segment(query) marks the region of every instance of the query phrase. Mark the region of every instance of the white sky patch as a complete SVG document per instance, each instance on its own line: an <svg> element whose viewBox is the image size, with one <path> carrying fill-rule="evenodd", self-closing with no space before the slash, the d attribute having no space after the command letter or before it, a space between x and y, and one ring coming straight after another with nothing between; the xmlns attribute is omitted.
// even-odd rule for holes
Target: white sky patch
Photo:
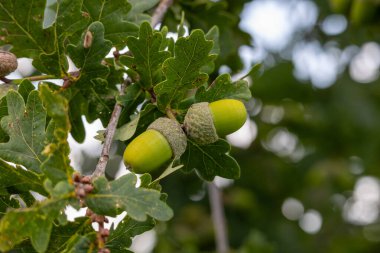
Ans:
<svg viewBox="0 0 380 253"><path fill-rule="evenodd" d="M359 53L354 56L349 66L349 72L352 78L356 81L362 83L367 83L375 81L379 77L380 59L380 47L377 43L373 42L368 42L363 45Z"/></svg>
<svg viewBox="0 0 380 253"><path fill-rule="evenodd" d="M299 226L307 233L311 234L315 234L320 231L320 230L322 226L322 217L320 213L318 211L314 210L308 210L301 218L299 221Z"/></svg>
<svg viewBox="0 0 380 253"><path fill-rule="evenodd" d="M257 135L257 131L258 131L256 123L253 121L248 119L242 127L237 131L229 135L227 135L227 139L230 144L236 147L243 149L248 149L253 141L256 139Z"/></svg>
<svg viewBox="0 0 380 253"><path fill-rule="evenodd" d="M313 27L316 22L318 14L318 10L315 4L310 1L253 1L253 2L246 4L242 16L241 28L249 33L253 36L255 45L259 47L263 47L270 51L278 52L284 49L292 39L295 33L301 30L307 30Z"/></svg>
<svg viewBox="0 0 380 253"><path fill-rule="evenodd" d="M287 198L283 203L281 209L283 215L288 219L294 221L299 219L304 213L304 207L302 203L297 199L293 198Z"/></svg>

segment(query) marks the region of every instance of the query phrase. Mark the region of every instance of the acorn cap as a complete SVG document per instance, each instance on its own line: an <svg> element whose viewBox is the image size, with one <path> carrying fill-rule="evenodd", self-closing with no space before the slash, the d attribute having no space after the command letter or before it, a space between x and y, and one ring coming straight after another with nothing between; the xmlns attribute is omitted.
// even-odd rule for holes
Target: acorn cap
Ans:
<svg viewBox="0 0 380 253"><path fill-rule="evenodd" d="M151 123L147 129L151 129L155 130L159 132L165 137L169 144L173 152L174 158L178 158L185 152L187 144L187 139L186 135L182 129L180 124L175 120L170 119L165 117L161 117L157 119L152 123Z"/></svg>
<svg viewBox="0 0 380 253"><path fill-rule="evenodd" d="M184 124L187 135L197 143L201 145L204 145L216 142L218 138L217 132L214 125L212 113L209 107L209 103L205 102L197 103L192 105L189 109L186 115L184 120Z"/></svg>
<svg viewBox="0 0 380 253"><path fill-rule="evenodd" d="M0 77L3 77L16 70L18 65L17 61L17 57L12 53L5 51L1 51L0 49Z"/></svg>

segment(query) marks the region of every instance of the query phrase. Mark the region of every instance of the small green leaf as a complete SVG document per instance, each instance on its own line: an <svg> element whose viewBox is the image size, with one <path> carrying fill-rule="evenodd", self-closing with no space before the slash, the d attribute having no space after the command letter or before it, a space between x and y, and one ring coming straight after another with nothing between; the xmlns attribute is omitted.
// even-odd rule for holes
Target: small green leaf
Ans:
<svg viewBox="0 0 380 253"><path fill-rule="evenodd" d="M106 247L111 250L112 253L122 253L129 252L128 249L131 246L132 240L130 239L136 236L154 228L155 224L154 220L152 218L148 218L147 220L142 222L140 221L136 221L127 216L124 220L119 223L116 229L111 227L110 235L107 240Z"/></svg>
<svg viewBox="0 0 380 253"><path fill-rule="evenodd" d="M247 81L243 80L239 80L233 83L229 74L223 74L218 76L215 80L207 89L204 87L199 88L196 94L195 98L196 102L211 102L226 98L240 99L247 100L251 98L251 93Z"/></svg>
<svg viewBox="0 0 380 253"><path fill-rule="evenodd" d="M137 178L135 174L130 173L114 181L110 182L109 183L105 177L98 177L93 183L95 188L92 194L87 195L86 202L89 208L98 214L114 216L125 210L131 218L138 221L142 221L146 220L148 215L158 220L167 221L172 217L173 213L167 204L160 200L161 193L159 191L142 188L136 188Z"/></svg>
<svg viewBox="0 0 380 253"><path fill-rule="evenodd" d="M115 140L127 141L133 137L138 135L145 131L148 126L156 119L163 115L157 108L155 105L151 104L147 104L145 108L129 122L126 124L117 129L115 135Z"/></svg>
<svg viewBox="0 0 380 253"><path fill-rule="evenodd" d="M35 90L35 87L29 80L25 79L19 84L18 93L23 97L25 104L27 101L27 99L31 91Z"/></svg>
<svg viewBox="0 0 380 253"><path fill-rule="evenodd" d="M113 109L115 90L110 89L109 85L106 79L109 73L109 68L102 63L104 58L110 51L112 47L111 41L104 39L104 25L97 21L90 25L86 31L82 35L82 39L76 46L72 45L68 46L67 50L70 56L77 67L81 69L79 78L75 83L75 87L79 89L84 98L88 101L88 105L87 119L90 123L99 117L104 125L107 124ZM89 48L84 47L84 42L87 32L92 33L92 42ZM76 113L69 113L72 115ZM79 121L78 117L75 118Z"/></svg>
<svg viewBox="0 0 380 253"><path fill-rule="evenodd" d="M123 109L120 116L118 124L118 126L120 126L124 124L129 121L130 121L131 115L133 115L136 111L137 106L143 102L145 98L145 93L141 88L141 87L138 83L134 83L130 85L125 89L125 95L119 96L116 97L118 103L123 105Z"/></svg>
<svg viewBox="0 0 380 253"><path fill-rule="evenodd" d="M84 6L84 10L90 17L92 22L96 21L100 21L104 25L105 29L105 39L110 40L116 48L121 49L126 46L126 37L137 34L138 28L135 24L128 21L127 20L128 13L131 9L131 5L127 1L123 0L115 0L111 1L103 0L85 0L83 6Z"/></svg>
<svg viewBox="0 0 380 253"><path fill-rule="evenodd" d="M42 154L45 144L46 111L43 107L37 91L30 92L26 105L25 104L22 96L18 93L14 91L9 91L7 97L8 116L3 117L1 120L1 126L10 137L9 142L0 144L0 157L7 161L23 165L27 168L37 172L41 172L40 166L45 157Z"/></svg>
<svg viewBox="0 0 380 253"><path fill-rule="evenodd" d="M172 162L159 177L152 182L153 183L158 182L162 179L178 170L184 166L182 165L174 166L173 168L173 162Z"/></svg>
<svg viewBox="0 0 380 253"><path fill-rule="evenodd" d="M117 129L115 132L114 136L114 140L126 141L133 137L134 133L135 133L138 126L139 121L140 117L140 114L139 114L131 120L131 121Z"/></svg>
<svg viewBox="0 0 380 253"><path fill-rule="evenodd" d="M212 54L219 55L220 53L219 36L219 30L218 26L213 26L207 33L205 36L207 40L210 40L214 42L212 49L210 52Z"/></svg>
<svg viewBox="0 0 380 253"><path fill-rule="evenodd" d="M49 141L43 152L47 157L41 166L41 168L47 177L55 183L56 183L62 180L66 180L70 178L73 171L70 165L70 161L68 157L70 152L70 148L67 140L70 129L70 122L68 114L68 102L64 97L58 94L54 94L47 85L41 85L40 90L41 98L49 116L52 119L48 126L48 139Z"/></svg>
<svg viewBox="0 0 380 253"><path fill-rule="evenodd" d="M262 65L263 64L259 63L252 66L252 67L247 74L240 78L240 80L242 80L247 77L248 77L248 76L252 78L252 82L255 83L255 82L259 77L262 73L263 70Z"/></svg>
<svg viewBox="0 0 380 253"><path fill-rule="evenodd" d="M104 40L104 28L103 24L97 21L91 24L86 31L82 34L82 38L80 42L76 45L68 45L67 50L69 55L77 67L80 68L80 75L75 85L81 88L85 88L89 85L91 80L99 77L103 78L107 77L109 71L108 67L102 64L102 61L105 57L110 51L112 47L112 43L108 40ZM84 48L84 42L86 34L88 30L92 35L92 42L89 48Z"/></svg>
<svg viewBox="0 0 380 253"><path fill-rule="evenodd" d="M127 44L129 49L132 53L133 57L128 56L124 56L120 58L121 62L139 74L140 81L139 82L145 89L149 89L158 83L162 81L162 74L161 67L163 62L170 56L169 52L160 50L161 45L163 42L163 38L162 33L157 31L153 32L153 30L148 22L143 22L140 28L139 34L139 38L132 37L128 37Z"/></svg>
<svg viewBox="0 0 380 253"><path fill-rule="evenodd" d="M190 89L197 88L204 84L208 79L208 75L200 71L202 67L211 61L214 56L209 54L213 46L213 41L206 41L204 33L200 30L194 30L189 37L183 37L178 39L175 45L175 56L166 60L163 65L163 70L166 77L166 80L158 84L154 89L157 95L157 100L160 108L163 112L168 108L176 108L179 102L184 99Z"/></svg>
<svg viewBox="0 0 380 253"><path fill-rule="evenodd" d="M190 172L195 169L200 177L208 181L212 181L216 175L217 176L232 179L238 179L240 176L240 168L238 164L235 159L228 154L230 150L230 146L225 140L221 139L214 143L206 145L199 145L192 141L193 140L188 139L188 146L186 151L181 157L181 162L185 166L181 169L186 172Z"/></svg>

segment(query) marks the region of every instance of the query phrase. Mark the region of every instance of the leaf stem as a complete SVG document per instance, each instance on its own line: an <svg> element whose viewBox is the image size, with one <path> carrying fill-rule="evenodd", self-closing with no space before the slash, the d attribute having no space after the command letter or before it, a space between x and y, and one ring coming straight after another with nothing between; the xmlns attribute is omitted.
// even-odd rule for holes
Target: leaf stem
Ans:
<svg viewBox="0 0 380 253"><path fill-rule="evenodd" d="M122 109L122 105L118 103L116 103L106 130L104 143L100 157L94 172L93 171L92 178L103 176L105 173L106 166L108 162L109 158L109 153L118 122ZM131 83L131 81L128 77L123 84L121 86L120 95L124 95L125 88Z"/></svg>
<svg viewBox="0 0 380 253"><path fill-rule="evenodd" d="M159 5L158 6L155 10L152 16L151 23L151 24L153 28L162 21L163 18L165 14L169 8L173 3L173 0L161 0Z"/></svg>
<svg viewBox="0 0 380 253"><path fill-rule="evenodd" d="M229 245L226 226L226 221L224 213L224 209L222 201L222 196L221 192L215 183L211 182L212 183L208 183L209 203L210 202L212 217L214 227L216 243L217 253L229 253Z"/></svg>
<svg viewBox="0 0 380 253"><path fill-rule="evenodd" d="M11 83L18 84L22 82L22 81L26 79L30 81L37 81L51 79L61 79L53 75L38 75L36 76L32 76L19 79L8 79L4 77L0 78L0 80L4 82L5 83Z"/></svg>

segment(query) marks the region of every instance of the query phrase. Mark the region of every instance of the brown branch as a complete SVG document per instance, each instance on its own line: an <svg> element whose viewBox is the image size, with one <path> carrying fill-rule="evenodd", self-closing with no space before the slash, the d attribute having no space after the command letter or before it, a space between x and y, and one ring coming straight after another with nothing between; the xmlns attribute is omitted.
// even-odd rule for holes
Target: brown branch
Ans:
<svg viewBox="0 0 380 253"><path fill-rule="evenodd" d="M229 253L229 246L227 232L225 215L224 214L224 209L222 201L222 196L221 192L218 188L214 183L208 183L209 202L211 207L212 217L214 227L216 243L217 253Z"/></svg>
<svg viewBox="0 0 380 253"><path fill-rule="evenodd" d="M122 105L116 103L109 123L107 127L105 135L105 139L100 157L97 165L92 175L92 179L93 178L105 175L105 169L109 159L109 153L113 138L122 109ZM163 17L173 2L173 0L162 0L154 12L151 23L152 27L156 26L160 22L162 21ZM125 82L122 84L121 88L120 95L123 95L126 87L128 85L132 82L130 78L127 78ZM118 51L115 57L119 56Z"/></svg>
<svg viewBox="0 0 380 253"><path fill-rule="evenodd" d="M12 82L12 80L8 79L5 77L0 77L0 81L4 81L3 82L8 84Z"/></svg>
<svg viewBox="0 0 380 253"><path fill-rule="evenodd" d="M109 159L109 153L115 132L122 109L122 105L118 103L116 103L108 125L106 131L105 135L105 139L100 158L94 172L93 171L92 178L103 176L105 173L105 169ZM131 83L131 81L128 77L125 82L121 85L120 95L123 95L126 87L127 86Z"/></svg>
<svg viewBox="0 0 380 253"><path fill-rule="evenodd" d="M173 0L161 0L159 5L158 6L155 10L152 16L151 23L151 24L153 28L162 21L164 16L168 9L173 3Z"/></svg>

